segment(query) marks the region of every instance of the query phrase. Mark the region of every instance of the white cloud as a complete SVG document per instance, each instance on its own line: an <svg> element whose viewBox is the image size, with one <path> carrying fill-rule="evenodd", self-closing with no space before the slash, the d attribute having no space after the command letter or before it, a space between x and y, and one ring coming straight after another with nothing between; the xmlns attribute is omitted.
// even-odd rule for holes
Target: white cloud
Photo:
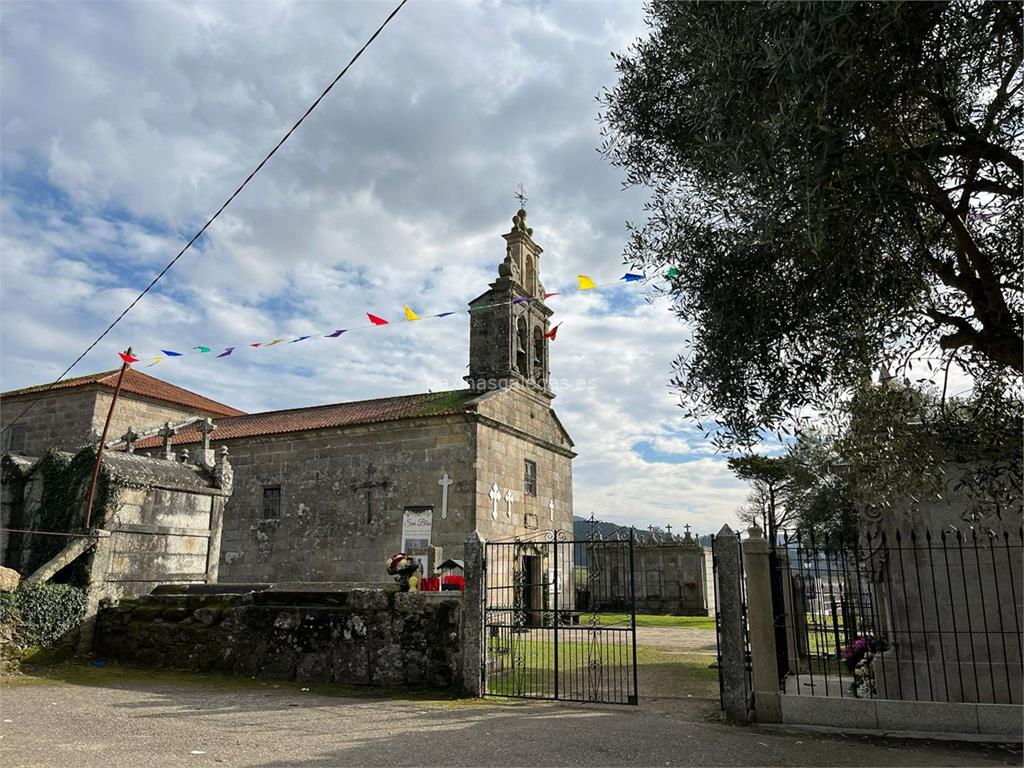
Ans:
<svg viewBox="0 0 1024 768"><path fill-rule="evenodd" d="M634 3L590 2L546 4L466 1L410 4L202 240L74 373L113 368L116 349L236 345L322 329L366 327L364 311L399 317L406 302L424 313L461 308L493 279L514 208L513 184L525 179L536 240L545 248L541 276L550 291L572 286L581 271L602 282L621 276L625 220L639 216L644 192L620 189L621 175L599 156L596 94L615 79L609 52L622 49L642 31L642 9ZM161 267L253 167L379 22L386 9L373 3L11 3L0 31L3 190L0 340L4 389L35 383L58 374ZM672 360L681 349L685 331L664 302L642 303L635 287L551 300L563 327L552 349L552 376L564 381L554 405L576 441L575 490L577 512L639 525L689 522L705 532L731 520L746 491L685 420L668 386ZM468 326L463 316L253 351L241 347L227 362L197 357L146 371L251 411L458 386L467 362Z"/></svg>

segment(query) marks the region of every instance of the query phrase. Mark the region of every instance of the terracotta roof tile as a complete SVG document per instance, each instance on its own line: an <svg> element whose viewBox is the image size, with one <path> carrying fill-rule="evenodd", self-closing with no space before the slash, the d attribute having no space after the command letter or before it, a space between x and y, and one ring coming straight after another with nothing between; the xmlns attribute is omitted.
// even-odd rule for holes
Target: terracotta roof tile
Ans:
<svg viewBox="0 0 1024 768"><path fill-rule="evenodd" d="M215 442L224 440L391 421L403 419L450 415L471 410L477 394L469 390L456 390L324 405L216 419L216 430L211 437ZM201 443L201 434L195 425L188 425L172 438L172 445ZM136 442L136 449L158 447L163 444L161 437L150 437Z"/></svg>
<svg viewBox="0 0 1024 768"><path fill-rule="evenodd" d="M188 390L130 368L126 371L121 391L145 396L221 416L239 416L245 412L212 400ZM51 387L41 385L0 393L0 399L41 393L49 389L59 391L95 384L115 389L119 369L64 380Z"/></svg>

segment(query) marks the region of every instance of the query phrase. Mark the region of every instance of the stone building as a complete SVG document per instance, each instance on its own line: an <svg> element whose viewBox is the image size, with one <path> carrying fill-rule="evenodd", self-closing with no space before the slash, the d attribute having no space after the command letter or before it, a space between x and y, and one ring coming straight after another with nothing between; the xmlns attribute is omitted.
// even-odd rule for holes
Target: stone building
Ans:
<svg viewBox="0 0 1024 768"><path fill-rule="evenodd" d="M65 380L47 390L46 384L6 392L0 395L0 427L3 431L1 447L4 452L38 457L50 449L73 450L98 440L114 393L118 372L114 370ZM109 435L120 435L133 426L137 431L167 422L178 423L204 417L238 416L244 412L130 368L125 374L117 408L113 415Z"/></svg>
<svg viewBox="0 0 1024 768"><path fill-rule="evenodd" d="M515 215L496 281L470 305L470 358L466 389L247 414L208 401L216 423L196 421L178 428L170 415L119 422L134 429L121 445L137 453L167 453L202 443L229 450L234 470L234 491L224 510L219 579L231 582L326 581L386 581L385 558L402 549L420 558L428 574L445 558L462 558L462 545L470 531L492 539L524 535L540 530L572 530L572 441L553 410L549 373L549 317L539 276L540 247L534 241L523 210ZM24 444L37 453L60 436L46 421L39 436L27 431ZM96 427L94 417L76 427L76 436ZM165 420L163 434L137 439ZM43 410L59 421L62 403Z"/></svg>

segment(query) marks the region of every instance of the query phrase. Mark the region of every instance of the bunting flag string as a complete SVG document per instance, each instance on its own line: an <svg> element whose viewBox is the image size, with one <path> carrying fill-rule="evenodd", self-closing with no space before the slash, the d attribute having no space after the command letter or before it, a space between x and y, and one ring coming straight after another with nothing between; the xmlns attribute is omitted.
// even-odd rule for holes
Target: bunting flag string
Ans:
<svg viewBox="0 0 1024 768"><path fill-rule="evenodd" d="M616 281L598 284L589 275L577 274L577 291L561 292L544 292L541 297L519 297L512 300L490 304L471 305L466 311L470 313L503 306L530 304L551 298L607 288L619 285L634 283L647 284L652 278L646 275L628 272ZM347 328L338 328L328 332L309 333L289 339L278 337L265 342L253 342L246 345L250 349L260 350L284 343L295 343L310 340L336 339L357 329ZM120 357L130 364L147 357L149 361L144 367L151 367L168 359L181 357L190 354L167 349L160 349L160 354L148 356L137 353L129 359L121 352ZM458 314L457 309L424 316L417 313L408 305L403 306L404 319L409 322L437 318L443 318ZM365 329L394 325L393 322L373 313L365 312L369 324ZM232 356L242 345L224 346L221 352L210 357L222 358ZM198 345L191 348L194 354L208 354L213 348L208 345ZM545 338L555 341L561 322L544 333ZM677 268L671 266L665 274L666 278L671 279L681 274Z"/></svg>

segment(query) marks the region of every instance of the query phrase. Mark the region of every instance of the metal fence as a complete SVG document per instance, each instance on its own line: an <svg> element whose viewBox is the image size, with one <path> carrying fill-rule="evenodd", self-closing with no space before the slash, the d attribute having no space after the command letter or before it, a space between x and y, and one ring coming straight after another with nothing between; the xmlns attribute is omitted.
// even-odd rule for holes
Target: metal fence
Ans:
<svg viewBox="0 0 1024 768"><path fill-rule="evenodd" d="M1024 551L1024 529L950 528L937 532L882 532L865 538L855 547L838 547L805 534L787 535L777 548L771 564L781 588L775 608L781 691L797 695L953 702L1022 703L1022 555Z"/></svg>

